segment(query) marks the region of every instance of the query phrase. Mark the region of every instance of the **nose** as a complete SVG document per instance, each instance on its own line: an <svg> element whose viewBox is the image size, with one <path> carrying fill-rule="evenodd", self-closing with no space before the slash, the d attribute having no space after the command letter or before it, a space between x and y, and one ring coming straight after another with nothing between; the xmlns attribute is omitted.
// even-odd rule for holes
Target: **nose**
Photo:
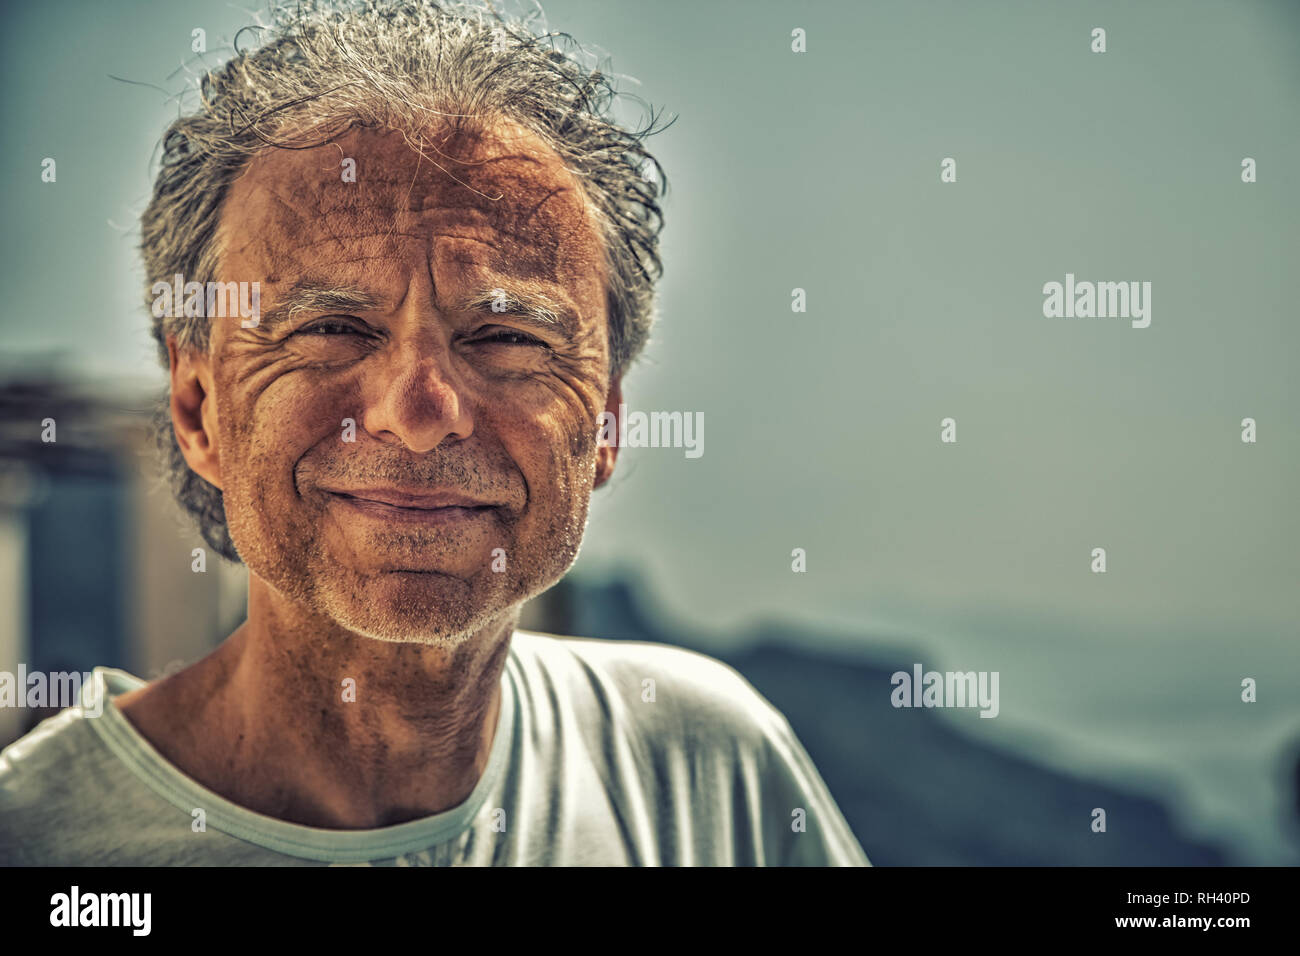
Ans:
<svg viewBox="0 0 1300 956"><path fill-rule="evenodd" d="M376 371L383 376L377 401L369 403L363 417L363 425L368 432L382 440L399 441L416 454L429 452L447 440L458 441L469 437L473 430L473 422L466 399L466 393L455 373L449 345L438 335L407 342L396 348L389 363Z"/></svg>

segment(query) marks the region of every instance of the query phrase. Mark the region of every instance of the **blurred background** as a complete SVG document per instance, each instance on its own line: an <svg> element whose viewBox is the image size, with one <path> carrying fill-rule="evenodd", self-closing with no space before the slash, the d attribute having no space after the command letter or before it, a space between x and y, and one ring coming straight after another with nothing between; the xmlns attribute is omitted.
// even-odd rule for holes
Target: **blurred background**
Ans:
<svg viewBox="0 0 1300 956"><path fill-rule="evenodd" d="M1294 864L1300 861L1300 588L1295 265L1300 207L1300 3L1278 2L663 2L550 1L548 24L613 57L625 123L646 123L639 96L677 121L648 142L669 175L659 327L646 356L623 383L630 409L704 412L704 456L664 448L624 448L613 484L596 494L584 547L570 576L527 609L525 625L545 632L682 644L731 662L788 717L875 864ZM202 0L6 3L0 45L5 304L0 329L0 670L87 670L102 663L149 678L205 655L243 619L246 577L211 554L205 574L191 571L191 549L203 545L161 487L147 438L147 414L165 382L148 335L137 241L160 135L203 61L216 66L257 8ZM1151 327L1136 330L1124 319L1044 319L1042 286L1069 273L1081 280L1152 282ZM890 707L891 672L932 669L1000 672L1000 713ZM0 708L0 746L47 714ZM1107 573L1091 573L1092 548L1107 548ZM944 417L957 420L957 443L939 442ZM1258 443L1240 441L1244 417L1258 421ZM58 421L58 443L39 440L45 417ZM1107 52L1090 52L1092 28L1107 30ZM939 182L943 158L956 159L957 182ZM1242 158L1258 162L1258 182L1241 182ZM1107 809L1107 833L1090 831L1094 807ZM190 53L194 29L206 30L207 55ZM41 182L43 158L57 159L57 182ZM1258 681L1257 702L1241 701L1242 679ZM806 290L807 312L791 312L792 289ZM806 549L807 571L792 572L792 549ZM793 29L806 30L806 53L791 52Z"/></svg>

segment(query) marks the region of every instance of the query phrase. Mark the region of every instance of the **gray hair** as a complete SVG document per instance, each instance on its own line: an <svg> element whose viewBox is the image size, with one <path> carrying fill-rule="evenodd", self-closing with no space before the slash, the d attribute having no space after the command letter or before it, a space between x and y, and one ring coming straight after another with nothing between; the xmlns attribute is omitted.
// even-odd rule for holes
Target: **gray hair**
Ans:
<svg viewBox="0 0 1300 956"><path fill-rule="evenodd" d="M418 0L299 0L272 7L269 24L246 28L267 34L257 50L239 50L240 30L232 59L200 77L198 110L171 123L162 140L162 157L151 200L140 220L147 289L178 274L205 285L217 280L221 253L220 211L229 187L255 153L266 147L301 148L325 144L353 127L418 130L440 113L460 127L497 118L509 119L530 130L555 151L581 183L603 239L606 266L610 379L621 377L645 346L655 317L654 286L662 271L657 242L663 221L658 201L668 188L663 169L641 142L658 130L653 109L647 127L635 132L616 123L609 109L619 94L611 80L567 34L534 30L541 9L508 17L486 2ZM177 444L167 398L154 413L154 436L171 489L210 547L231 561L240 562L227 528L221 492L189 468ZM164 369L169 365L167 337L174 334L178 348L207 351L210 344L208 319L169 315L153 318L152 331Z"/></svg>

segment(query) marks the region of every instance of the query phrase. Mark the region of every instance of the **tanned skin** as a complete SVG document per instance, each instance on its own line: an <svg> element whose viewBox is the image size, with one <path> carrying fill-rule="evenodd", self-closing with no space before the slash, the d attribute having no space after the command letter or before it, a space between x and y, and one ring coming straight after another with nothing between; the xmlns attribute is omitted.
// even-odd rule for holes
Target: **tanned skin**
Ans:
<svg viewBox="0 0 1300 956"><path fill-rule="evenodd" d="M237 319L212 318L207 352L182 350L169 338L172 421L188 466L221 490L232 538L249 572L248 618L213 653L182 671L117 698L117 706L164 757L208 789L248 809L289 822L324 828L359 829L392 825L450 809L467 799L485 769L499 718L501 675L521 604L559 580L577 556L592 490L610 479L618 449L597 443L601 411L616 413L623 394L610 374L604 261L599 233L577 180L535 135L508 121L495 119L472 133L438 125L413 138L392 130L351 130L333 144L306 150L264 148L232 186L222 209L221 281L260 282L262 321L248 329ZM541 327L510 313L460 307L473 293L500 288L544 295L570 315L569 326ZM437 507L437 498L405 499L407 506L365 498L385 489L425 495L454 494L476 506ZM280 309L306 288L337 293L320 308ZM341 159L356 159L356 182L343 181ZM346 678L356 680L356 703L342 701ZM344 441L346 418L354 422L355 441Z"/></svg>

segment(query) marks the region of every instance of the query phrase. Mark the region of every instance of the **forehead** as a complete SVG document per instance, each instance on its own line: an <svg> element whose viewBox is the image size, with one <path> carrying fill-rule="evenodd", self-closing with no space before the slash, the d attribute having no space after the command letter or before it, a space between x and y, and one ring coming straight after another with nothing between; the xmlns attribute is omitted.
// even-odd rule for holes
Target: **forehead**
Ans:
<svg viewBox="0 0 1300 956"><path fill-rule="evenodd" d="M503 119L476 133L432 128L413 138L397 131L353 130L329 144L303 151L269 147L259 152L231 187L221 214L229 278L246 278L230 272L249 272L273 284L309 273L365 273L377 281L396 280L403 268L426 260L437 286L498 275L561 285L574 295L587 299L603 290L603 260L595 219L578 182L557 154L532 133Z"/></svg>

